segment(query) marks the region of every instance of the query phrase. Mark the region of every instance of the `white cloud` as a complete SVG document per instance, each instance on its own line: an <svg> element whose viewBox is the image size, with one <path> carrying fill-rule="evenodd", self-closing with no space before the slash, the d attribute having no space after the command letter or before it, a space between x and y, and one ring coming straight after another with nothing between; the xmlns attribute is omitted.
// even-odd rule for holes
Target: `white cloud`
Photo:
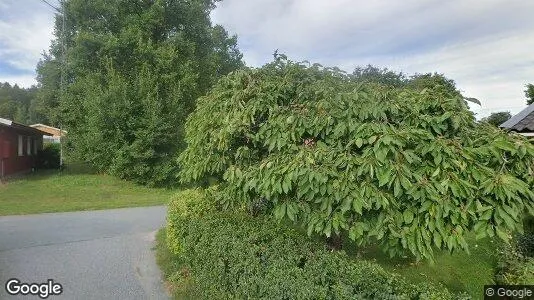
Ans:
<svg viewBox="0 0 534 300"><path fill-rule="evenodd" d="M510 109L514 112L524 106L523 84L534 83L534 21L534 1L510 0L407 0L403 1L323 0L223 0L212 14L213 22L221 24L232 34L237 34L240 48L248 65L259 66L271 60L275 48L295 60L307 60L324 64L339 66L348 71L358 65L373 64L408 73L419 72L440 72L455 80L466 95L481 99L484 107L473 107L474 111L486 114L495 110ZM43 51L48 49L52 38L54 11L40 1L0 0L0 66L8 64L19 71L17 75L13 74L0 75L0 81L12 81L27 86L35 83L35 67Z"/></svg>
<svg viewBox="0 0 534 300"><path fill-rule="evenodd" d="M51 41L53 37L53 31L54 15L52 10L43 3L39 1L27 1L1 0L0 27L0 64L7 67L17 74L26 73L26 76L10 74L0 74L0 81L6 81L18 84L24 86L28 86L36 83L34 74L36 65L40 58L43 51L48 50Z"/></svg>
<svg viewBox="0 0 534 300"><path fill-rule="evenodd" d="M515 112L525 106L523 91L525 83L534 82L534 48L534 2L515 0L465 0L433 1L411 0L404 1L300 0L224 0L213 14L214 21L226 27L230 32L238 35L239 44L248 65L258 66L271 60L273 51L277 48L294 60L308 60L328 65L337 65L348 71L359 65L373 64L409 73L420 72L440 72L455 80L459 88L468 96L479 98L484 106L472 108L482 116L494 110L509 109Z"/></svg>
<svg viewBox="0 0 534 300"><path fill-rule="evenodd" d="M0 82L8 82L13 85L17 84L20 87L26 87L24 88L30 87L37 84L37 82L35 79L35 75L24 75L16 76L4 75L0 75Z"/></svg>
<svg viewBox="0 0 534 300"><path fill-rule="evenodd" d="M31 70L35 69L36 62L41 58L41 53L49 47L52 36L52 24L47 16L38 15L30 20L21 20L9 23L0 21L0 39L3 43L5 48L0 50L0 57L14 66L24 70Z"/></svg>
<svg viewBox="0 0 534 300"><path fill-rule="evenodd" d="M534 31L523 31L511 36L504 35L480 39L445 47L432 52L406 57L379 57L370 59L369 63L387 66L393 69L407 73L440 72L455 80L459 89L463 91L464 95L477 98L482 101L482 107L471 107L474 111L484 116L493 111L510 110L515 113L525 106L524 85L529 82L534 82L534 56L531 49L534 49ZM349 59L340 63L346 69L351 69L359 63L353 62Z"/></svg>

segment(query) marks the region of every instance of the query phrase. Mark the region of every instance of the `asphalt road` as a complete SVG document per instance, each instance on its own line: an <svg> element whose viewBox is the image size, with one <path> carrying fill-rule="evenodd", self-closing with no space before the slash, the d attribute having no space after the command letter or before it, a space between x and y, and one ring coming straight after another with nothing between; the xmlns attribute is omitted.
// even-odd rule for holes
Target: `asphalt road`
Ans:
<svg viewBox="0 0 534 300"><path fill-rule="evenodd" d="M59 296L51 296L47 299L169 299L162 285L161 274L156 264L153 250L155 233L165 222L166 206L149 207L33 215L0 217L0 299L41 299L37 296L9 296L5 289L6 282L11 278L16 278L25 283L41 283L51 279L63 286L63 293Z"/></svg>

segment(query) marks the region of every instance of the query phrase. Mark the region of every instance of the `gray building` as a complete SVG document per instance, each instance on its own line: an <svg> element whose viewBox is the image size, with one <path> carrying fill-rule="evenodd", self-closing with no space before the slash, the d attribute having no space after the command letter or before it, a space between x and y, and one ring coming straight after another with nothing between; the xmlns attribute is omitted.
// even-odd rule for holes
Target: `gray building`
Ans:
<svg viewBox="0 0 534 300"><path fill-rule="evenodd" d="M529 137L534 137L534 103L523 110L499 126L501 128L516 132L522 135Z"/></svg>

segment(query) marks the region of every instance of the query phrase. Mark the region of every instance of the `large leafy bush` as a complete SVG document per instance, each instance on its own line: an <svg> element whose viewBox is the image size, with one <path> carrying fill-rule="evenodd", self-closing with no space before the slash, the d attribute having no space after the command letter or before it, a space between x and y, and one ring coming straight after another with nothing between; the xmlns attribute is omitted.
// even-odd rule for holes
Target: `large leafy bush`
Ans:
<svg viewBox="0 0 534 300"><path fill-rule="evenodd" d="M377 240L391 255L399 255L407 250L417 257L432 258L433 248L453 250L460 248L468 249L464 236L472 230L480 237L497 235L506 240L511 230L521 230L521 221L524 211L533 212L534 160L534 147L521 137L512 136L488 125L478 125L459 93L443 85L395 88L357 82L338 70L294 63L279 57L274 62L261 68L236 72L222 79L208 95L199 99L196 110L188 118L186 129L187 148L180 156L182 181L193 181L209 176L219 176L224 204L245 205L267 202L278 219L288 218L306 226L309 234L317 233L329 236L345 232L361 245Z"/></svg>
<svg viewBox="0 0 534 300"><path fill-rule="evenodd" d="M188 296L194 299L451 299L455 297L444 288L425 284L414 285L406 282L402 277L388 273L375 263L362 260L354 261L342 252L331 252L323 245L315 243L294 229L279 225L271 218L263 216L253 217L240 211L220 211L204 204L212 202L209 194L201 190L190 190L178 194L170 204L168 217L167 242L181 264L176 267L175 274L170 277L183 288L187 287Z"/></svg>

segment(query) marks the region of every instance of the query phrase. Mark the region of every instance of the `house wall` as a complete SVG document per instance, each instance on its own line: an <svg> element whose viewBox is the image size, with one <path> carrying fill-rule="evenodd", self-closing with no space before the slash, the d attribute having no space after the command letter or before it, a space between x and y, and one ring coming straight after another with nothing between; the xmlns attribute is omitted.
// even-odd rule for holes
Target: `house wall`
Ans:
<svg viewBox="0 0 534 300"><path fill-rule="evenodd" d="M0 177L2 177L31 171L35 164L37 152L42 149L43 142L42 139L42 135L38 135L13 128L0 126ZM19 155L19 136L22 136L22 143L21 147L22 155ZM30 140L28 145L28 139Z"/></svg>

